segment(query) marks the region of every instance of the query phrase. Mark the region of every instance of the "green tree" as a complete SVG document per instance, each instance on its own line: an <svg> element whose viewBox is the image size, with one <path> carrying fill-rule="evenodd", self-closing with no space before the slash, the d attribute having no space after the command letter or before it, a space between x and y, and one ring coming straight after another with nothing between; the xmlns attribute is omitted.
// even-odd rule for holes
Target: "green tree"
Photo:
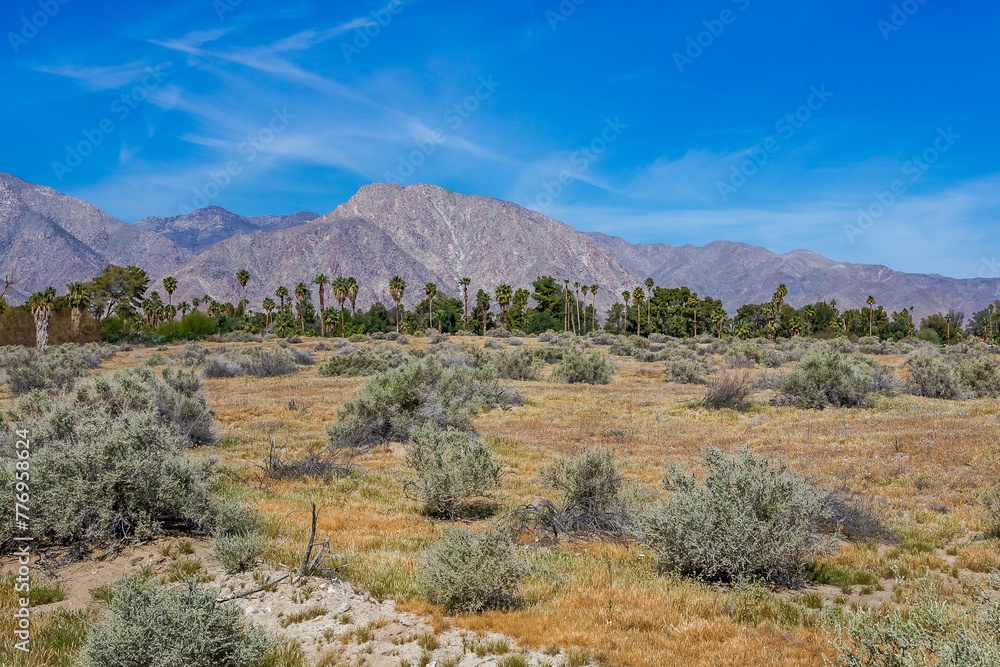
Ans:
<svg viewBox="0 0 1000 667"><path fill-rule="evenodd" d="M27 302L33 316L36 330L36 348L40 350L45 348L48 344L48 329L56 293L54 287L48 287L43 290L32 294Z"/></svg>
<svg viewBox="0 0 1000 667"><path fill-rule="evenodd" d="M240 313L244 312L246 301L246 286L250 279L250 275L248 271L244 269L237 272L236 277L241 289L241 297L239 307L238 309Z"/></svg>
<svg viewBox="0 0 1000 667"><path fill-rule="evenodd" d="M491 301L490 295L482 289L479 289L476 296L477 308L481 310L482 318L483 336L487 330L488 317Z"/></svg>
<svg viewBox="0 0 1000 667"><path fill-rule="evenodd" d="M298 303L298 307L301 327L301 331L305 331L305 320L306 302L309 298L310 292L309 287L303 282L301 282L296 285L294 293Z"/></svg>
<svg viewBox="0 0 1000 667"><path fill-rule="evenodd" d="M868 334L870 338L873 334L872 326L873 324L874 306L876 305L876 301L873 296L869 295L865 302L869 308L869 332Z"/></svg>
<svg viewBox="0 0 1000 667"><path fill-rule="evenodd" d="M347 279L342 276L339 276L332 281L331 290L332 295L337 302L340 310L340 322L341 336L344 332L344 304L348 295L348 284Z"/></svg>
<svg viewBox="0 0 1000 667"><path fill-rule="evenodd" d="M172 276L166 276L162 281L164 288L168 295L168 305L172 305L172 295L177 288L178 284L177 280Z"/></svg>
<svg viewBox="0 0 1000 667"><path fill-rule="evenodd" d="M270 325L272 311L275 309L275 304L274 300L268 297L263 300L262 306L266 313L265 320L265 328Z"/></svg>
<svg viewBox="0 0 1000 667"><path fill-rule="evenodd" d="M510 286L506 284L502 284L496 287L495 294L496 302L502 313L503 317L503 326L506 331L507 329L507 312L511 303L513 292Z"/></svg>
<svg viewBox="0 0 1000 667"><path fill-rule="evenodd" d="M149 285L150 280L145 271L135 266L122 267L108 264L101 273L88 284L88 290L91 296L91 305L99 319L104 319L116 311L121 317L130 317L135 314Z"/></svg>
<svg viewBox="0 0 1000 667"><path fill-rule="evenodd" d="M346 279L345 287L347 298L350 302L352 310L352 320L356 315L356 301L359 290L359 285L356 279L352 275Z"/></svg>
<svg viewBox="0 0 1000 667"><path fill-rule="evenodd" d="M321 314L325 312L326 308L325 303L325 288L329 283L329 279L325 274L321 272L314 277L313 281L318 287L318 291L320 311ZM325 321L321 316L320 320L321 336L326 337L325 327L326 327Z"/></svg>
<svg viewBox="0 0 1000 667"><path fill-rule="evenodd" d="M74 334L79 334L81 326L82 312L89 306L89 295L87 285L81 282L72 282L67 285L67 292L68 302L71 308L71 329Z"/></svg>
<svg viewBox="0 0 1000 667"><path fill-rule="evenodd" d="M641 336L641 305L645 297L645 293L640 285L636 287L633 293L633 298L637 308L637 326L636 333Z"/></svg>
<svg viewBox="0 0 1000 667"><path fill-rule="evenodd" d="M406 286L405 281L398 275L394 275L389 282L389 286L390 294L396 306L395 321L396 319L396 332L399 332L401 308L402 301Z"/></svg>
<svg viewBox="0 0 1000 667"><path fill-rule="evenodd" d="M429 301L428 311L429 323L429 327L433 326L432 316L431 312L433 308L433 299L437 292L437 287L435 283L427 282L424 287L424 291Z"/></svg>
<svg viewBox="0 0 1000 667"><path fill-rule="evenodd" d="M471 278L467 277L461 277L458 284L463 288L464 311L464 319L467 323L469 315L468 308L469 298L468 293L468 289L471 283Z"/></svg>
<svg viewBox="0 0 1000 667"><path fill-rule="evenodd" d="M285 310L285 299L289 294L288 288L284 286L279 286L276 290L276 295L280 301L280 309L283 313Z"/></svg>

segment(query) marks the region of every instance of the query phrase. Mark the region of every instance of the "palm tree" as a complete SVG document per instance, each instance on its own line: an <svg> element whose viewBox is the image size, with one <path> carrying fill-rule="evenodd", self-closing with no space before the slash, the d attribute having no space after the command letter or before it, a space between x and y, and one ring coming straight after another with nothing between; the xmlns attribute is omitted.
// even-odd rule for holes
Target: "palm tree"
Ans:
<svg viewBox="0 0 1000 667"><path fill-rule="evenodd" d="M625 315L624 330L627 335L628 329L627 320L629 308L629 302L631 298L631 292L626 290L622 292L622 296L625 304Z"/></svg>
<svg viewBox="0 0 1000 667"><path fill-rule="evenodd" d="M641 336L641 303L645 298L645 294L641 286L636 286L633 296L637 309L637 335Z"/></svg>
<svg viewBox="0 0 1000 667"><path fill-rule="evenodd" d="M432 316L433 299L436 294L437 288L436 284L428 282L430 283L425 284L424 290L429 302L428 306L429 316L429 327L433 327Z"/></svg>
<svg viewBox="0 0 1000 667"><path fill-rule="evenodd" d="M742 339L748 338L751 332L750 327L748 323L745 319L740 319L735 323L734 332L736 336Z"/></svg>
<svg viewBox="0 0 1000 667"><path fill-rule="evenodd" d="M89 302L88 294L86 284L79 282L72 282L67 285L67 289L71 311L71 329L74 334L79 334L81 324L82 312L87 306Z"/></svg>
<svg viewBox="0 0 1000 667"><path fill-rule="evenodd" d="M596 283L590 286L590 292L592 296L592 305L593 309L592 316L592 328L595 329L597 328L597 322L596 297L599 287Z"/></svg>
<svg viewBox="0 0 1000 667"><path fill-rule="evenodd" d="M172 276L166 276L162 281L164 288L168 295L168 305L172 305L172 295L176 289L178 285L177 279Z"/></svg>
<svg viewBox="0 0 1000 667"><path fill-rule="evenodd" d="M700 302L697 296L692 295L688 300L688 305L692 308L693 312L694 333L694 337L697 337L697 308Z"/></svg>
<svg viewBox="0 0 1000 667"><path fill-rule="evenodd" d="M481 288L477 294L477 305L481 307L483 315L483 334L485 337L488 313L490 306L490 296L483 290Z"/></svg>
<svg viewBox="0 0 1000 667"><path fill-rule="evenodd" d="M768 332L769 340L774 340L776 335L775 320L779 311L778 303L774 298L764 306L768 321Z"/></svg>
<svg viewBox="0 0 1000 667"><path fill-rule="evenodd" d="M285 310L285 299L289 293L287 287L283 286L279 286L276 290L276 295L280 300L280 309L283 313Z"/></svg>
<svg viewBox="0 0 1000 667"><path fill-rule="evenodd" d="M464 319L466 323L465 326L467 329L467 323L469 315L468 310L468 289L472 279L468 277L463 277L458 281L463 290L464 306Z"/></svg>
<svg viewBox="0 0 1000 667"><path fill-rule="evenodd" d="M268 297L262 301L262 306L266 313L265 327L269 326L271 317L271 312L275 309L275 304L274 300Z"/></svg>
<svg viewBox="0 0 1000 667"><path fill-rule="evenodd" d="M806 324L806 329L807 335L811 335L811 321L815 314L815 310L814 306L806 304L803 308L803 315L805 316Z"/></svg>
<svg viewBox="0 0 1000 667"><path fill-rule="evenodd" d="M341 335L344 331L344 303L347 297L347 281L343 276L339 276L334 279L331 285L331 291L332 295L337 302L341 313Z"/></svg>
<svg viewBox="0 0 1000 667"><path fill-rule="evenodd" d="M301 329L305 332L304 315L305 311L304 306L309 293L308 286L303 282L301 282L296 285L294 293L299 303L299 310Z"/></svg>
<svg viewBox="0 0 1000 667"><path fill-rule="evenodd" d="M181 302L177 308L181 313L183 319L187 313L190 308L190 304L187 302Z"/></svg>
<svg viewBox="0 0 1000 667"><path fill-rule="evenodd" d="M329 278L323 273L318 273L313 280L313 283L317 285L319 290L318 294L321 314L325 311L325 287L329 282ZM325 337L325 324L321 316L320 320L321 330L321 336Z"/></svg>
<svg viewBox="0 0 1000 667"><path fill-rule="evenodd" d="M569 297L569 279L564 279L565 288L564 297L564 331L569 330L570 321L569 319L570 315L568 299Z"/></svg>
<svg viewBox="0 0 1000 667"><path fill-rule="evenodd" d="M191 302L193 310L197 311L199 307L201 304L201 299L197 297L194 297Z"/></svg>
<svg viewBox="0 0 1000 667"><path fill-rule="evenodd" d="M785 284L781 283L778 287L776 291L774 296L774 300L777 306L777 310L780 314L780 312L784 304L784 298L788 295L788 290Z"/></svg>
<svg viewBox="0 0 1000 667"><path fill-rule="evenodd" d="M989 335L989 339L992 340L993 334L993 323L994 319L993 316L995 308L994 304L990 304L988 307L989 317L988 315Z"/></svg>
<svg viewBox="0 0 1000 667"><path fill-rule="evenodd" d="M34 319L36 330L36 349L44 349L48 344L48 329L52 311L53 302L57 293L53 287L48 287L42 291L32 294L29 299L28 304L30 308Z"/></svg>
<svg viewBox="0 0 1000 667"><path fill-rule="evenodd" d="M876 299L872 296L870 294L866 300L866 303L869 307L869 337L872 337L874 307L876 304Z"/></svg>
<svg viewBox="0 0 1000 667"><path fill-rule="evenodd" d="M713 323L717 325L717 337L722 338L722 328L727 319L727 314L724 308L721 304L718 304L711 317Z"/></svg>
<svg viewBox="0 0 1000 667"><path fill-rule="evenodd" d="M651 277L647 277L644 283L648 293L647 308L647 334L651 336L651 309L652 293L655 282Z"/></svg>
<svg viewBox="0 0 1000 667"><path fill-rule="evenodd" d="M356 300L359 289L358 281L352 276L347 278L345 285L347 297L351 304L352 310L352 318L356 317Z"/></svg>
<svg viewBox="0 0 1000 667"><path fill-rule="evenodd" d="M335 330L337 326L337 310L331 307L325 310L321 315L321 320L323 321L325 326L331 330Z"/></svg>
<svg viewBox="0 0 1000 667"><path fill-rule="evenodd" d="M245 295L247 282L250 280L250 275L248 271L244 269L237 272L236 276L237 280L241 287L241 299L239 308L240 312L244 312L246 298Z"/></svg>
<svg viewBox="0 0 1000 667"><path fill-rule="evenodd" d="M389 282L389 289L391 297L396 305L396 331L399 332L400 316L401 304L406 285L399 275L394 275Z"/></svg>
<svg viewBox="0 0 1000 667"><path fill-rule="evenodd" d="M573 311L576 316L576 322L573 326L573 331L577 331L577 333L583 333L582 327L580 325L580 284L578 280L577 282L573 283L573 289L576 290L576 301L573 305Z"/></svg>
<svg viewBox="0 0 1000 667"><path fill-rule="evenodd" d="M501 309L503 316L503 326L504 330L507 330L507 312L511 303L513 292L511 287L506 284L501 284L496 288L495 295L497 305Z"/></svg>

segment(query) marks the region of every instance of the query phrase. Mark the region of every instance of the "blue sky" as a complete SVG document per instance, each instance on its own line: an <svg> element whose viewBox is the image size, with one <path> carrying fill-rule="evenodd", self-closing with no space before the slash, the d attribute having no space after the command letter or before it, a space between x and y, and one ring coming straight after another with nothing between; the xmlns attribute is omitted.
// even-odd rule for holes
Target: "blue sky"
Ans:
<svg viewBox="0 0 1000 667"><path fill-rule="evenodd" d="M147 215L172 215L211 203L247 215L331 210L372 181L426 182L462 192L513 200L584 230L605 231L633 241L700 245L720 239L760 244L780 253L802 247L842 261L885 264L901 270L965 277L1000 277L1000 170L997 166L1000 5L984 2L842 0L837 3L766 3L761 0L711 0L676 3L511 0L503 3L180 0L167 5L79 0L11 0L3 5L0 68L8 93L0 110L5 131L0 170L81 197L128 223Z"/></svg>

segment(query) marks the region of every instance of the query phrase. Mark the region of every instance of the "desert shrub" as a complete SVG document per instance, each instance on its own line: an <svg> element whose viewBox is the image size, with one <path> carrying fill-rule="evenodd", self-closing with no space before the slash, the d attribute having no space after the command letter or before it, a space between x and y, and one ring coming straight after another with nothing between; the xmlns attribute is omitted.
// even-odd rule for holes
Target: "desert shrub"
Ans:
<svg viewBox="0 0 1000 667"><path fill-rule="evenodd" d="M765 348L753 341L741 341L736 342L729 346L724 356L727 362L735 357L740 356L750 360L755 364L761 360Z"/></svg>
<svg viewBox="0 0 1000 667"><path fill-rule="evenodd" d="M316 352L328 351L334 348L325 341L321 341L315 345L312 349Z"/></svg>
<svg viewBox="0 0 1000 667"><path fill-rule="evenodd" d="M560 361L554 366L552 376L554 381L568 383L606 384L610 383L616 371L615 363L597 352L587 355L578 350L574 349L565 353Z"/></svg>
<svg viewBox="0 0 1000 667"><path fill-rule="evenodd" d="M225 342L234 343L245 343L256 342L256 337L251 333L246 331L238 330L236 331L232 331L222 336L222 338Z"/></svg>
<svg viewBox="0 0 1000 667"><path fill-rule="evenodd" d="M664 334L658 333L652 333L649 337L650 343L656 343L661 344L666 343L670 341L670 337Z"/></svg>
<svg viewBox="0 0 1000 667"><path fill-rule="evenodd" d="M617 338L617 336L600 330L593 330L587 333L587 337L593 345L611 345ZM542 341L542 334L539 335L539 340Z"/></svg>
<svg viewBox="0 0 1000 667"><path fill-rule="evenodd" d="M854 344L848 338L839 336L826 341L826 347L843 354L849 354L856 351Z"/></svg>
<svg viewBox="0 0 1000 667"><path fill-rule="evenodd" d="M463 431L452 429L442 430L430 425L424 425L413 432L406 447L407 455L404 463L412 471L412 475L404 481L404 490L408 497L421 502L425 512L432 515L453 517L475 499L489 501L492 492L500 486L501 465L494 457L486 441Z"/></svg>
<svg viewBox="0 0 1000 667"><path fill-rule="evenodd" d="M777 368L781 366L784 360L783 355L773 348L764 348L761 353L760 360L761 365L768 368Z"/></svg>
<svg viewBox="0 0 1000 667"><path fill-rule="evenodd" d="M897 346L888 341L883 341L875 335L870 337L864 337L860 338L857 344L857 351L863 354L878 355L884 355L899 354L900 350Z"/></svg>
<svg viewBox="0 0 1000 667"><path fill-rule="evenodd" d="M484 335L488 337L497 338L508 338L512 336L513 332L503 329L494 328L486 331Z"/></svg>
<svg viewBox="0 0 1000 667"><path fill-rule="evenodd" d="M784 399L801 408L823 408L827 406L860 406L864 404L868 395L874 392L891 393L894 383L893 369L856 353L842 355L831 347L813 349L781 380L780 384Z"/></svg>
<svg viewBox="0 0 1000 667"><path fill-rule="evenodd" d="M538 369L539 357L529 349L502 351L491 356L489 362L500 378L511 380L533 381L538 379L539 367Z"/></svg>
<svg viewBox="0 0 1000 667"><path fill-rule="evenodd" d="M561 494L559 501L563 507L576 506L582 510L594 515L607 513L618 508L621 504L621 493L624 486L624 478L620 469L617 454L613 448L606 447L586 451L574 457L560 459L541 471L540 477L545 484Z"/></svg>
<svg viewBox="0 0 1000 667"><path fill-rule="evenodd" d="M6 385L13 394L20 395L36 390L68 391L93 366L90 354L80 354L74 349L67 346L62 348L50 348L44 353L32 348L14 347L9 349L0 356L0 370L4 371Z"/></svg>
<svg viewBox="0 0 1000 667"><path fill-rule="evenodd" d="M742 372L727 372L708 382L708 388L701 402L705 407L713 409L740 409L746 406L753 387L749 374Z"/></svg>
<svg viewBox="0 0 1000 667"><path fill-rule="evenodd" d="M241 350L235 354L231 360L239 364L243 369L245 374L259 378L272 377L297 373L297 365L294 356L290 349L274 348L253 348Z"/></svg>
<svg viewBox="0 0 1000 667"><path fill-rule="evenodd" d="M788 584L798 578L806 563L827 549L829 543L814 536L814 531L825 519L826 493L816 489L788 470L785 463L756 456L745 449L734 455L709 447L702 462L708 473L702 481L679 466L669 466L664 487L675 491L670 497L638 515L635 536L669 568L689 576L742 584L758 579Z"/></svg>
<svg viewBox="0 0 1000 667"><path fill-rule="evenodd" d="M214 355L209 357L200 371L201 377L206 378L221 378L236 377L244 375L245 373L241 365L222 356Z"/></svg>
<svg viewBox="0 0 1000 667"><path fill-rule="evenodd" d="M513 337L508 340L508 344L512 346L522 346L525 344L522 338Z"/></svg>
<svg viewBox="0 0 1000 667"><path fill-rule="evenodd" d="M556 337L556 332L550 329L538 334L538 338L539 342L548 342Z"/></svg>
<svg viewBox="0 0 1000 667"><path fill-rule="evenodd" d="M353 377L371 375L402 366L409 362L410 357L396 347L386 344L381 344L371 348L343 348L342 352L329 358L326 362L319 365L318 374L325 377Z"/></svg>
<svg viewBox="0 0 1000 667"><path fill-rule="evenodd" d="M264 542L262 536L256 532L247 530L230 533L222 533L216 536L213 546L213 553L228 573L243 572L252 568L264 549Z"/></svg>
<svg viewBox="0 0 1000 667"><path fill-rule="evenodd" d="M791 348L783 349L781 353L785 362L799 362L808 352L808 348L802 347L793 347Z"/></svg>
<svg viewBox="0 0 1000 667"><path fill-rule="evenodd" d="M167 359L157 352L145 360L145 365L153 367L157 366L161 366L166 363L167 363Z"/></svg>
<svg viewBox="0 0 1000 667"><path fill-rule="evenodd" d="M408 336L401 334L396 338L395 342L399 345L403 346L404 345L409 345L410 342Z"/></svg>
<svg viewBox="0 0 1000 667"><path fill-rule="evenodd" d="M675 359L666 363L666 381L688 384L701 384L705 382L705 371L700 363L686 359Z"/></svg>
<svg viewBox="0 0 1000 667"><path fill-rule="evenodd" d="M730 355L728 352L725 356L725 363L727 368L732 369L749 369L755 367L755 362L749 357L739 353Z"/></svg>
<svg viewBox="0 0 1000 667"><path fill-rule="evenodd" d="M915 394L932 398L949 399L972 397L996 397L1000 392L1000 368L994 358L984 355L956 353L943 355L932 353L915 352L910 354L907 361L910 390Z"/></svg>
<svg viewBox="0 0 1000 667"><path fill-rule="evenodd" d="M484 342L484 349L501 349L505 346L498 340L494 338L490 338Z"/></svg>
<svg viewBox="0 0 1000 667"><path fill-rule="evenodd" d="M83 667L174 667L180 665L195 667L252 667L270 648L271 642L263 632L243 620L243 613L238 606L216 604L214 592L190 581L182 591L165 590L154 583L126 577L114 586L110 601L107 620L88 634L82 657Z"/></svg>
<svg viewBox="0 0 1000 667"><path fill-rule="evenodd" d="M918 395L931 398L950 399L959 397L960 390L957 376L953 367L938 355L920 354L914 354L907 359L909 385L912 392Z"/></svg>
<svg viewBox="0 0 1000 667"><path fill-rule="evenodd" d="M302 337L298 335L294 335L287 337L286 342L290 344L295 344L302 343L303 341ZM363 334L361 340L364 340Z"/></svg>
<svg viewBox="0 0 1000 667"><path fill-rule="evenodd" d="M520 582L527 576L528 568L518 555L507 531L492 529L480 533L458 528L447 528L438 542L433 545L424 558L421 574L421 585L428 600L441 605L450 613L474 613L497 606L512 598Z"/></svg>
<svg viewBox="0 0 1000 667"><path fill-rule="evenodd" d="M43 446L33 452L32 481L32 500L47 509L32 520L31 527L35 538L44 543L100 545L119 540L148 538L160 532L164 526L206 529L214 524L216 506L209 485L210 465L200 465L183 457L184 439L166 426L152 421L147 411L127 411L112 418L108 414L92 413L78 416L73 429L58 439L46 438ZM13 469L13 457L7 454L4 466ZM12 524L0 527L5 536L10 534Z"/></svg>
<svg viewBox="0 0 1000 667"><path fill-rule="evenodd" d="M316 365L316 360L311 350L292 347L288 349L291 354L293 362L297 365L301 366Z"/></svg>
<svg viewBox="0 0 1000 667"><path fill-rule="evenodd" d="M197 343L189 342L177 353L173 355L173 359L182 365L189 366L196 366L205 362L209 354L208 349L203 347Z"/></svg>
<svg viewBox="0 0 1000 667"><path fill-rule="evenodd" d="M904 594L904 604L886 609L863 608L851 614L833 613L829 615L829 632L841 663L847 665L881 665L959 667L1000 664L1000 601L985 587L979 587L973 597L973 604L967 609L941 601L937 585L927 578L917 579L915 595ZM993 579L990 583L995 587L1000 583Z"/></svg>
<svg viewBox="0 0 1000 667"><path fill-rule="evenodd" d="M893 533L885 525L883 519L883 508L872 496L860 494L849 490L845 487L832 492L827 496L825 512L830 523L845 538L852 541L872 544L893 538Z"/></svg>
<svg viewBox="0 0 1000 667"><path fill-rule="evenodd" d="M337 409L337 420L326 429L331 445L335 447L364 447L392 440L406 440L412 427L427 423L467 430L471 428L470 417L484 409L522 402L520 395L500 385L494 370L487 368L472 368L461 363L446 367L434 354L371 377L355 397Z"/></svg>

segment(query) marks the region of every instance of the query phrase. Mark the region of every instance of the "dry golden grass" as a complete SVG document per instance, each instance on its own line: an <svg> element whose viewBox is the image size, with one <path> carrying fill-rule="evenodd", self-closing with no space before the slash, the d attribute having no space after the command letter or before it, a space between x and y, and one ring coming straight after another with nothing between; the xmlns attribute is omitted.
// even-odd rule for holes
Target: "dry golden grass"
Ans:
<svg viewBox="0 0 1000 667"><path fill-rule="evenodd" d="M886 584L884 591L842 593L834 587L815 587L807 602L802 590L757 596L659 574L640 549L569 545L533 554L535 570L520 592L524 603L517 608L452 619L420 599L416 581L421 554L446 524L420 515L418 506L402 496L400 447L380 447L360 461L357 473L347 478L259 485L228 480L222 492L240 495L270 518L268 560L289 563L307 537L309 501L322 507L319 534L332 535L335 552L347 565L346 576L378 596L392 595L404 607L433 615L435 624L506 633L527 647L579 646L612 665L821 665L832 653L814 609L818 600L879 605L892 596L893 567L912 577L928 573L949 583L948 595L963 595L957 578L1000 566L996 542L981 541L975 533L988 525L981 494L995 482L1000 455L1000 405L995 401L938 401L903 395L879 399L873 409L800 410L770 405L764 392L748 411L712 411L697 407L704 387L663 383L662 364L615 357L619 372L610 386L566 385L545 382L512 382L527 398L526 405L506 412L497 410L479 416L475 424L506 466L503 504L527 503L545 493L536 473L555 459L591 447L614 445L624 458L624 473L631 482L654 491L660 489L666 460L695 462L708 444L732 451L742 447L785 460L801 475L829 488L845 487L884 504L888 524L898 532L900 543L875 549L846 543L822 562L873 573ZM211 379L202 385L223 437L217 445L192 452L192 456L217 456L236 472L250 477L266 455L271 439L294 450L322 447L337 407L352 396L366 379L319 378L313 365L292 376L269 379ZM101 370L142 363L154 350L141 349L120 355ZM879 358L899 366L903 357ZM415 338L412 347L427 346L426 339ZM316 353L318 362L337 351Z"/></svg>

